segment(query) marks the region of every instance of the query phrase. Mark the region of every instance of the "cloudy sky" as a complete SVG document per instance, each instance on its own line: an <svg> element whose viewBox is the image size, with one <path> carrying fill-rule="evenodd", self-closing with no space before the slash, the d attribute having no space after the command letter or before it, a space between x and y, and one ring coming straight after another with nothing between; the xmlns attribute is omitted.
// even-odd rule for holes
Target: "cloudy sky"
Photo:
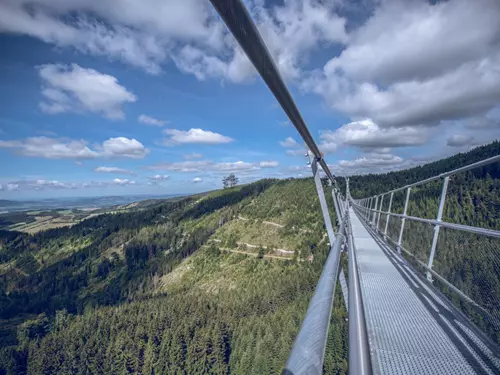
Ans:
<svg viewBox="0 0 500 375"><path fill-rule="evenodd" d="M73 0L0 0L0 199L149 193L154 194L191 193L220 187L221 176L234 172L244 182L264 177L306 176L310 172L305 165L303 143L207 0ZM408 0L285 0L278 1L246 0L247 5L294 96L311 131L335 173L369 173L399 169L447 156L497 139L500 134L500 3L496 0L458 0L440 1Z"/></svg>

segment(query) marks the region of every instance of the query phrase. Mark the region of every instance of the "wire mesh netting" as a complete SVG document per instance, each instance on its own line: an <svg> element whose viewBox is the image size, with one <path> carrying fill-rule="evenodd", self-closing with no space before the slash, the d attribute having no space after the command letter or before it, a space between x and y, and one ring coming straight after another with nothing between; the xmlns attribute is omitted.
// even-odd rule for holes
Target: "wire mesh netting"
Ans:
<svg viewBox="0 0 500 375"><path fill-rule="evenodd" d="M442 290L452 301L458 307L470 317L484 332L488 333L493 340L500 344L500 239L441 227L433 265L432 269L480 306L480 309L475 308L451 289L442 283L438 284Z"/></svg>
<svg viewBox="0 0 500 375"><path fill-rule="evenodd" d="M406 220L402 240L402 246L406 249L419 260L427 264L430 252L434 230L434 226L427 223L419 222L411 220Z"/></svg>
<svg viewBox="0 0 500 375"><path fill-rule="evenodd" d="M390 200L390 194L385 194L381 203L381 210L386 212L388 209L389 204Z"/></svg>
<svg viewBox="0 0 500 375"><path fill-rule="evenodd" d="M483 167L475 168L469 171L459 173L450 177L443 215L443 220L448 222L492 229L500 230L500 163L497 162Z"/></svg>
<svg viewBox="0 0 500 375"><path fill-rule="evenodd" d="M390 224L391 216L389 215L385 215L385 213L383 218L381 218L381 230L384 234L385 235L388 230L389 222ZM382 221L383 219L383 223Z"/></svg>
<svg viewBox="0 0 500 375"><path fill-rule="evenodd" d="M384 232L386 220L387 215L385 214L379 213L381 214L377 215L377 221L376 223L379 231L382 233Z"/></svg>
<svg viewBox="0 0 500 375"><path fill-rule="evenodd" d="M394 242L395 243L399 242L398 241L401 227L402 219L398 217L390 217L387 230L387 236L390 240L388 241L390 245L394 248L395 248Z"/></svg>
<svg viewBox="0 0 500 375"><path fill-rule="evenodd" d="M365 215L364 219L366 222L371 222L372 220L373 213L368 209L366 213L366 217Z"/></svg>
<svg viewBox="0 0 500 375"><path fill-rule="evenodd" d="M409 200L407 213L409 216L413 216L423 218L435 219L437 216L440 196L442 191L443 179L432 181L412 188Z"/></svg>
<svg viewBox="0 0 500 375"><path fill-rule="evenodd" d="M400 191L394 192L393 199L391 207L391 211L392 213L403 214L404 212L404 206L407 192L406 189Z"/></svg>

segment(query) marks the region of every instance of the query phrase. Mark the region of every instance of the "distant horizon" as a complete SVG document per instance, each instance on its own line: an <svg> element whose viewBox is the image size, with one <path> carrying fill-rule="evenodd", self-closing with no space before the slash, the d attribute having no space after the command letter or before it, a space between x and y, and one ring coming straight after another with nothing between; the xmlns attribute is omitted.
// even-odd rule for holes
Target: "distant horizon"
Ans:
<svg viewBox="0 0 500 375"><path fill-rule="evenodd" d="M0 196L0 201L26 202L33 201L67 200L76 199L83 199L121 197L138 197L142 196L153 197L163 197L188 196L212 191L222 189L224 186L213 186L199 185L197 190L181 193L170 193L146 192L142 191L134 192L127 191L127 193L122 194L116 191L113 193L107 194L103 193L99 194L56 196L25 196L21 198L3 197ZM484 144L471 146L468 150L457 151L456 153L438 158L421 158L417 156L414 157L411 164L399 168L395 168L391 170L376 170L378 171L366 170L352 174L346 174L336 173L335 177L346 177L366 175L372 174L377 175L398 172L424 166L435 162L453 157L462 154L466 154L482 147L486 147L496 142L500 141L495 139ZM303 178L312 178L312 175L307 175L310 170L303 173L306 175L290 176L259 176L261 177L248 180L243 175L238 185L243 185L255 182L263 179L272 178L276 179ZM75 190L61 189L60 192L67 192ZM164 188L164 185L156 185L156 188ZM37 192L40 193L48 193L44 189ZM54 192L54 190L48 190L49 194ZM142 184L135 187L144 187ZM90 192L93 190L86 190Z"/></svg>
<svg viewBox="0 0 500 375"><path fill-rule="evenodd" d="M122 194L100 195L74 196L54 197L46 197L40 198L38 197L18 199L14 199L0 198L0 202L3 201L24 202L35 201L41 201L62 200L83 199L102 198L125 197L147 196L150 197L172 197L176 196L193 195L189 194L184 193L184 194L179 193L163 194L141 193L135 193L133 194ZM197 192L192 194L198 194Z"/></svg>

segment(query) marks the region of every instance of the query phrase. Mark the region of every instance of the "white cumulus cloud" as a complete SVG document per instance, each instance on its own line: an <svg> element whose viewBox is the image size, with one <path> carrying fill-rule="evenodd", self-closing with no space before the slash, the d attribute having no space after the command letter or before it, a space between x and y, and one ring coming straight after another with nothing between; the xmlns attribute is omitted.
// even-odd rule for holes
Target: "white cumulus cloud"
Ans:
<svg viewBox="0 0 500 375"><path fill-rule="evenodd" d="M274 168L280 165L277 161L246 162L241 160L233 162L215 162L208 160L190 160L186 161L167 163L159 163L155 165L147 166L146 169L153 170L164 170L176 172L191 173L198 173L202 172L207 173L213 173L218 174L231 173L248 174L266 168Z"/></svg>
<svg viewBox="0 0 500 375"><path fill-rule="evenodd" d="M122 108L124 104L137 101L137 97L119 84L115 77L97 72L96 70L83 68L76 64L69 65L53 64L48 64L37 67L42 81L42 93L43 99L40 103L40 107L45 113L54 114L68 112L90 112L99 114L111 119L123 119L125 116Z"/></svg>
<svg viewBox="0 0 500 375"><path fill-rule="evenodd" d="M150 179L151 180L155 182L165 181L169 179L169 176L167 175L156 174L156 175L151 176Z"/></svg>
<svg viewBox="0 0 500 375"><path fill-rule="evenodd" d="M215 164L210 168L216 171L227 172L247 171L250 170L255 169L258 167L252 163L241 161L237 161L235 162L229 162L217 163Z"/></svg>
<svg viewBox="0 0 500 375"><path fill-rule="evenodd" d="M57 180L48 180L40 179L35 181L35 183L30 187L32 187L37 190L46 189L44 188L63 189L77 189L78 185L75 183L66 182L62 182Z"/></svg>
<svg viewBox="0 0 500 375"><path fill-rule="evenodd" d="M118 137L114 138L111 138L102 143L101 151L102 149L102 154L106 156L135 158L133 159L144 158L150 151L140 142L135 139L131 139L124 137Z"/></svg>
<svg viewBox="0 0 500 375"><path fill-rule="evenodd" d="M139 185L136 181L125 179L116 178L112 180L83 182L64 181L45 179L12 181L2 187L0 184L0 190L69 190L73 190L85 188L106 188L114 186L128 186Z"/></svg>
<svg viewBox="0 0 500 375"><path fill-rule="evenodd" d="M210 131L197 128L193 128L187 131L172 129L165 129L163 133L169 137L165 140L165 144L173 145L178 144L223 144L232 142L234 140L232 138Z"/></svg>
<svg viewBox="0 0 500 375"><path fill-rule="evenodd" d="M95 158L99 156L98 152L89 148L88 143L82 140L74 140L51 138L42 136L40 137L30 137L23 140L0 141L0 148L7 148L11 149L17 154L25 156L40 157L51 159L82 159Z"/></svg>
<svg viewBox="0 0 500 375"><path fill-rule="evenodd" d="M251 64L232 38L210 4L200 0L146 0L139 2L120 0L95 1L91 0L67 1L39 0L5 0L0 3L0 32L4 32L30 36L59 47L75 49L82 53L101 56L124 62L156 75L162 71L162 65L172 61L181 71L192 74L201 80L211 78L240 82L248 81L256 74ZM321 46L347 43L346 19L337 13L341 6L339 2L322 2L315 0L288 0L279 5L266 3L259 0L250 0L246 3L282 73L285 77L295 79L300 75L303 65L307 63L311 54Z"/></svg>
<svg viewBox="0 0 500 375"><path fill-rule="evenodd" d="M279 162L275 161L263 161L259 163L259 167L264 168L274 168L278 166L279 166Z"/></svg>
<svg viewBox="0 0 500 375"><path fill-rule="evenodd" d="M368 20L350 34L348 44L341 54L332 58L322 69L311 74L303 83L304 90L319 93L331 107L352 117L369 117L380 127L434 126L442 121L482 114L495 106L500 100L500 51L500 3L495 0L451 0L446 2L402 1L383 1Z"/></svg>
<svg viewBox="0 0 500 375"><path fill-rule="evenodd" d="M89 147L88 142L81 140L74 140L63 138L51 138L42 136L40 137L31 137L21 140L0 141L0 148L5 148L12 149L14 153L25 156L36 157L40 157L50 159L88 159L106 157L143 158L150 152L142 143L134 139L130 139L123 137L111 138L107 140L101 145L97 145L93 148Z"/></svg>
<svg viewBox="0 0 500 375"><path fill-rule="evenodd" d="M114 167L108 167L102 166L94 169L94 171L104 173L124 174L131 175L135 175L136 173L132 171L125 169Z"/></svg>
<svg viewBox="0 0 500 375"><path fill-rule="evenodd" d="M130 185L135 185L136 183L136 182L132 180L124 179L115 178L112 182L115 185L121 186Z"/></svg>
<svg viewBox="0 0 500 375"><path fill-rule="evenodd" d="M19 186L19 184L11 183L9 183L5 185L5 190L10 191L16 191L20 189ZM1 187L0 189L1 191Z"/></svg>
<svg viewBox="0 0 500 375"><path fill-rule="evenodd" d="M303 65L307 63L310 54L322 45L345 43L348 38L346 31L346 20L336 13L336 2L321 2L314 0L289 0L280 5L270 5L266 7L262 1L248 1L249 10L261 33L282 74L289 79L296 79L300 77ZM191 45L185 46L173 59L181 70L193 74L200 80L211 78L223 78L235 82L244 82L255 76L255 71L249 61L238 47L234 43L232 38L228 38L228 57Z"/></svg>
<svg viewBox="0 0 500 375"><path fill-rule="evenodd" d="M161 127L167 124L169 122L162 120L158 119L142 114L138 117L138 121L141 123L148 125L156 126Z"/></svg>
<svg viewBox="0 0 500 375"><path fill-rule="evenodd" d="M372 155L368 156L364 156L360 158L352 160L341 160L338 165L343 168L360 168L362 169L369 168L390 167L402 164L406 161L402 158L395 155Z"/></svg>
<svg viewBox="0 0 500 375"><path fill-rule="evenodd" d="M202 179L200 177L196 177L193 179L193 183L198 183L202 182Z"/></svg>
<svg viewBox="0 0 500 375"><path fill-rule="evenodd" d="M31 0L5 0L0 3L0 31L31 36L59 47L71 47L83 53L107 57L113 60L119 60L153 74L161 72L161 64L177 51L179 44L195 43L215 51L221 47L225 33L221 23L216 21L210 4L196 0L146 0L139 2L120 0L95 1L91 0L71 1Z"/></svg>
<svg viewBox="0 0 500 375"><path fill-rule="evenodd" d="M281 141L279 142L281 146L287 148L291 148L300 147L300 145L296 140L291 137L287 137L284 141Z"/></svg>
<svg viewBox="0 0 500 375"><path fill-rule="evenodd" d="M390 152L389 148L422 145L427 141L428 136L426 127L404 127L382 128L369 119L355 121L344 125L334 131L325 131L320 134L321 142L319 146L323 152L331 152L336 151L339 146L352 146L367 150L378 150L378 153L386 153Z"/></svg>

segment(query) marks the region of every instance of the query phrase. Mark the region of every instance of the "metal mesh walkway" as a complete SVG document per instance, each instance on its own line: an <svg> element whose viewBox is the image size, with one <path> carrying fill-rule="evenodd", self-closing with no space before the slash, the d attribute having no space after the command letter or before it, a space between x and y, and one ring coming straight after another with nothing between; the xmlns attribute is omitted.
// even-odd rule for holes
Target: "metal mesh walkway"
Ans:
<svg viewBox="0 0 500 375"><path fill-rule="evenodd" d="M368 334L371 360L374 374L500 374L500 361L484 342L481 335L443 299L434 292L431 287L406 264L405 260L391 252L377 236L372 237L370 228L366 228L351 208L349 212L357 257L360 279L360 284Z"/></svg>

